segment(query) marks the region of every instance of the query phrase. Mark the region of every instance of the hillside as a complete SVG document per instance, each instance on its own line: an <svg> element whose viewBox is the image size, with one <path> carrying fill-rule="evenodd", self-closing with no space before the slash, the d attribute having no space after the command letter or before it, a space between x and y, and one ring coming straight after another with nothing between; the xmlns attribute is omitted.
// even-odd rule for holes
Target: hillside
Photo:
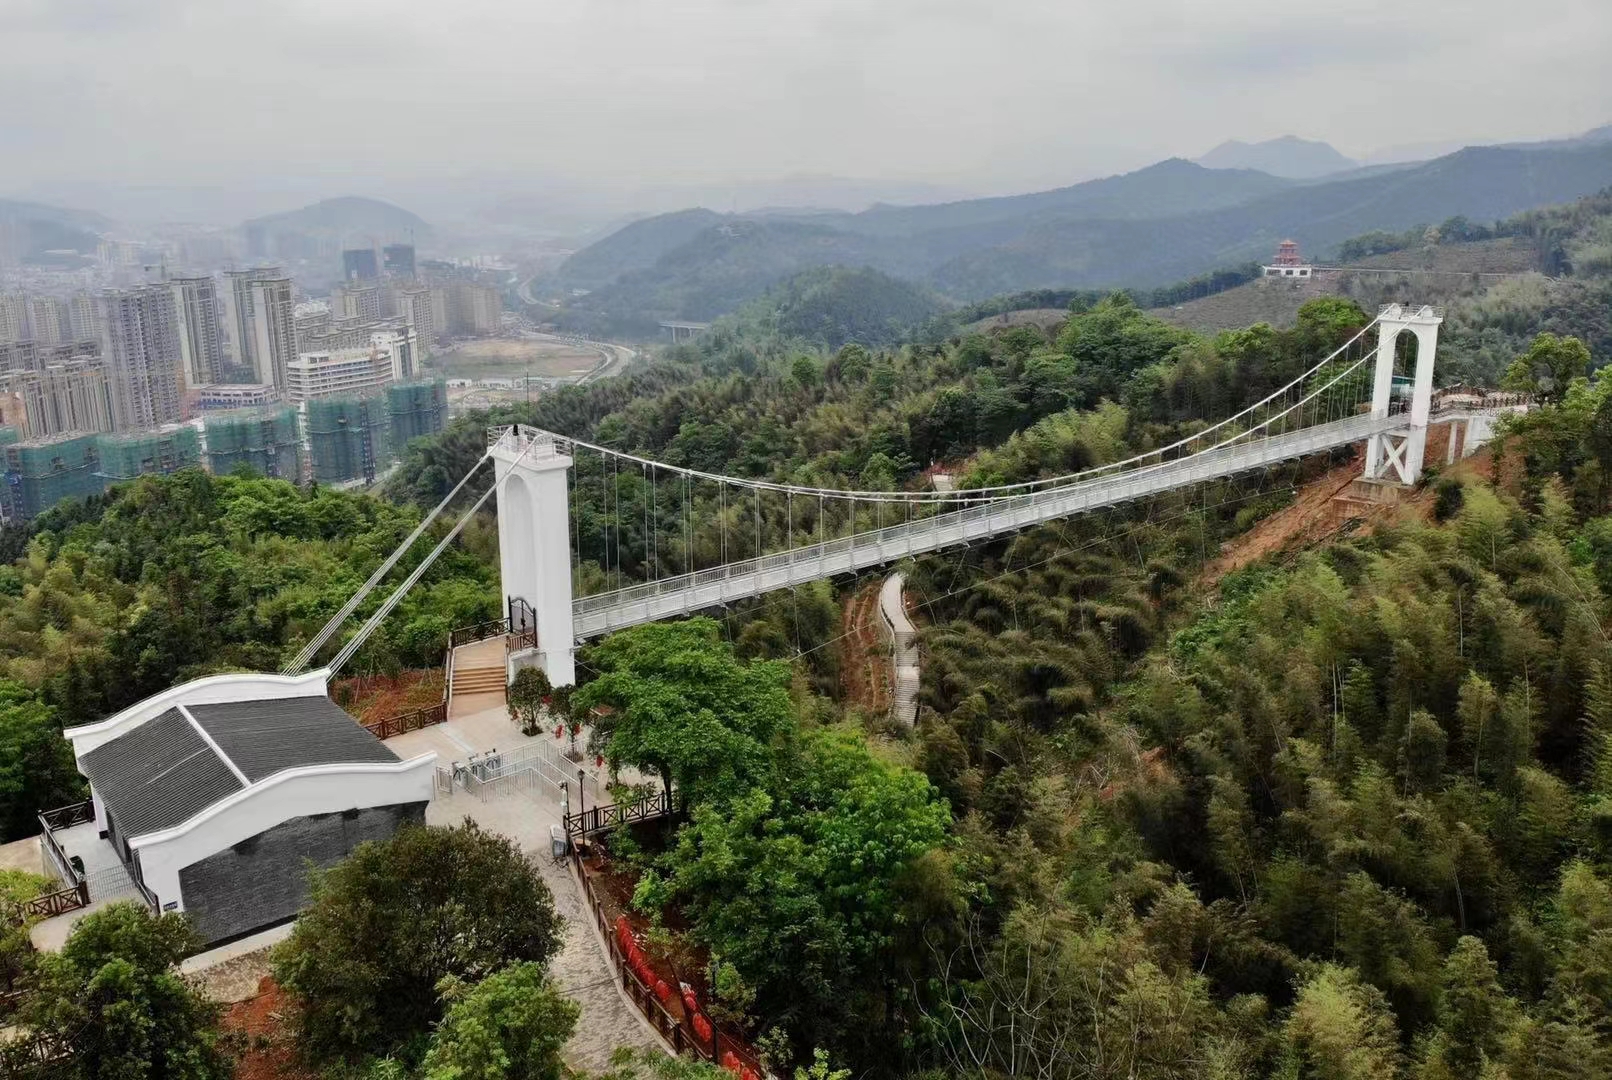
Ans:
<svg viewBox="0 0 1612 1080"><path fill-rule="evenodd" d="M947 310L940 300L919 287L869 268L819 267L800 273L739 310L739 319L752 318L775 329L783 337L834 349L851 342L872 346L890 346L910 337L916 328Z"/></svg>
<svg viewBox="0 0 1612 1080"><path fill-rule="evenodd" d="M1477 221L1492 221L1532 207L1572 200L1612 184L1612 145L1566 150L1516 150L1473 147L1414 168L1334 182L1300 186L1232 208L1150 221L1056 221L1026 232L1012 243L986 249L939 267L928 276L932 284L954 295L973 296L1051 286L1155 285L1188 277L1214 265L1266 256L1280 239L1292 236L1307 251L1324 253L1346 239L1374 229L1399 229L1461 215Z"/></svg>
<svg viewBox="0 0 1612 1080"><path fill-rule="evenodd" d="M245 221L240 228L244 230L290 231L346 238L371 238L381 240L402 240L411 238L421 243L431 236L431 226L417 215L387 202L365 197L347 196L323 200L304 207Z"/></svg>
<svg viewBox="0 0 1612 1080"><path fill-rule="evenodd" d="M93 253L100 234L109 230L113 225L106 217L95 213L17 200L0 199L0 261L21 261L39 257L45 250L68 249Z"/></svg>
<svg viewBox="0 0 1612 1080"><path fill-rule="evenodd" d="M1051 192L923 207L877 207L859 214L720 217L701 210L637 223L567 261L585 269L634 266L576 305L567 318L580 328L648 324L662 318L710 319L742 304L796 271L815 265L865 265L933 287L958 302L1038 288L1154 287L1268 255L1278 240L1293 236L1308 251L1323 255L1346 239L1375 230L1400 230L1461 215L1477 222L1492 221L1532 207L1568 201L1612 184L1612 144L1592 143L1564 148L1470 148L1426 164L1385 170L1355 170L1339 178L1300 183L1255 172L1215 170L1180 161ZM666 246L703 221L709 223L678 245Z"/></svg>
<svg viewBox="0 0 1612 1080"><path fill-rule="evenodd" d="M614 327L645 336L654 336L659 319L710 320L733 311L801 270L816 266L868 264L891 269L874 261L880 247L868 238L801 221L740 218L724 219L719 225L705 229L661 257L651 267L624 274L615 281L573 301L558 320L566 327L601 332Z"/></svg>
<svg viewBox="0 0 1612 1080"><path fill-rule="evenodd" d="M1291 179L1312 179L1346 171L1355 167L1356 163L1325 142L1306 140L1290 135L1252 144L1233 139L1223 143L1196 160L1198 164L1210 169L1249 169Z"/></svg>
<svg viewBox="0 0 1612 1080"><path fill-rule="evenodd" d="M1282 327L1293 325L1302 303L1319 296L1348 296L1368 306L1394 298L1411 298L1438 303L1472 293L1489 282L1472 282L1470 274L1521 274L1540 269L1537 245L1523 237L1506 237L1469 243L1445 244L1367 257L1350 262L1356 271L1321 271L1312 281L1302 284L1263 278L1210 296L1154 309L1152 313L1173 325L1209 333L1263 322Z"/></svg>
<svg viewBox="0 0 1612 1080"><path fill-rule="evenodd" d="M629 222L569 257L561 267L560 278L565 287L591 289L612 281L624 274L648 268L666 254L689 240L704 229L719 222L722 216L707 209L692 209Z"/></svg>

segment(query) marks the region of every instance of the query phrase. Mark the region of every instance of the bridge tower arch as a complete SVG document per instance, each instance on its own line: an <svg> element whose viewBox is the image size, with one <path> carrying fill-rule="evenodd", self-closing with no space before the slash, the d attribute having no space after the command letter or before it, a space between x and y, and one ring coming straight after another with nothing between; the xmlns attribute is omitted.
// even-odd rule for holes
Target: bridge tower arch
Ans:
<svg viewBox="0 0 1612 1080"><path fill-rule="evenodd" d="M512 654L510 675L516 667L538 664L554 686L573 685L575 680L568 472L572 464L569 445L547 433L513 427L492 449L498 486L498 525L501 583L506 614L517 598L531 606L537 623L538 648Z"/></svg>
<svg viewBox="0 0 1612 1080"><path fill-rule="evenodd" d="M1384 418L1401 409L1405 424L1371 436L1367 443L1365 479L1413 485L1420 477L1424 460L1438 333L1442 320L1432 307L1395 304L1386 305L1379 315L1379 335L1374 373L1371 415ZM1403 333L1412 334L1416 347L1415 365L1407 401L1403 395L1397 397L1393 379L1397 343Z"/></svg>

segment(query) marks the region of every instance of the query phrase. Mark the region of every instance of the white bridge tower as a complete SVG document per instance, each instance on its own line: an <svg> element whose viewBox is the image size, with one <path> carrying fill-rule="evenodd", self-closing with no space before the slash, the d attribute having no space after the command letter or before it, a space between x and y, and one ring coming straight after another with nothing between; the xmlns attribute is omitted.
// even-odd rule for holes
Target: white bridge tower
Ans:
<svg viewBox="0 0 1612 1080"><path fill-rule="evenodd" d="M1405 424L1371 436L1367 441L1365 479L1413 485L1420 476L1423 465L1430 412L1438 331L1443 319L1431 307L1390 304L1382 310L1378 322L1378 338L1370 415L1386 419L1395 408L1404 408ZM1396 401L1394 382L1395 346L1402 332L1413 334L1416 342L1416 364L1408 402Z"/></svg>
<svg viewBox="0 0 1612 1080"><path fill-rule="evenodd" d="M554 686L573 685L575 680L568 471L573 464L568 441L526 427L512 427L494 445L493 452L497 481L501 581L506 615L516 609L515 601L523 601L536 614L537 648L511 654L509 677L520 667L539 664Z"/></svg>

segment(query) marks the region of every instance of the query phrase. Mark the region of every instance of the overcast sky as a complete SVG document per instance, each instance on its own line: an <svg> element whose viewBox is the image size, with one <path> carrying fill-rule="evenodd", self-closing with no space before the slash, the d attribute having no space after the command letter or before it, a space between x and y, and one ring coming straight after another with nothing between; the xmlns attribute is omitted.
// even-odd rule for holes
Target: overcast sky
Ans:
<svg viewBox="0 0 1612 1080"><path fill-rule="evenodd" d="M1352 156L1406 143L1507 140L1565 134L1612 121L1612 4L1605 0L1287 0L568 0L0 0L0 194L64 198L117 188L196 189L266 211L320 195L419 196L484 177L487 192L551 191L623 204L667 186L740 184L803 173L931 184L943 189L1000 192L1055 185L1205 151L1225 138L1260 139L1287 133L1326 140Z"/></svg>

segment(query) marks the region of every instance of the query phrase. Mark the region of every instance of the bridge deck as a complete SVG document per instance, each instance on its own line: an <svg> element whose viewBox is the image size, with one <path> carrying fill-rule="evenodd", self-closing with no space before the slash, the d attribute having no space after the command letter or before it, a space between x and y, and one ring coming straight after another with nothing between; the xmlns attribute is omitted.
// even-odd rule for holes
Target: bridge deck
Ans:
<svg viewBox="0 0 1612 1080"><path fill-rule="evenodd" d="M1213 449L1179 459L937 515L787 551L574 600L574 631L579 641L634 625L686 614L725 603L842 574L853 573L906 558L1009 533L1046 522L1273 465L1360 441L1374 434L1404 428L1403 414L1357 416L1284 434ZM1438 421L1460 418L1447 412Z"/></svg>

